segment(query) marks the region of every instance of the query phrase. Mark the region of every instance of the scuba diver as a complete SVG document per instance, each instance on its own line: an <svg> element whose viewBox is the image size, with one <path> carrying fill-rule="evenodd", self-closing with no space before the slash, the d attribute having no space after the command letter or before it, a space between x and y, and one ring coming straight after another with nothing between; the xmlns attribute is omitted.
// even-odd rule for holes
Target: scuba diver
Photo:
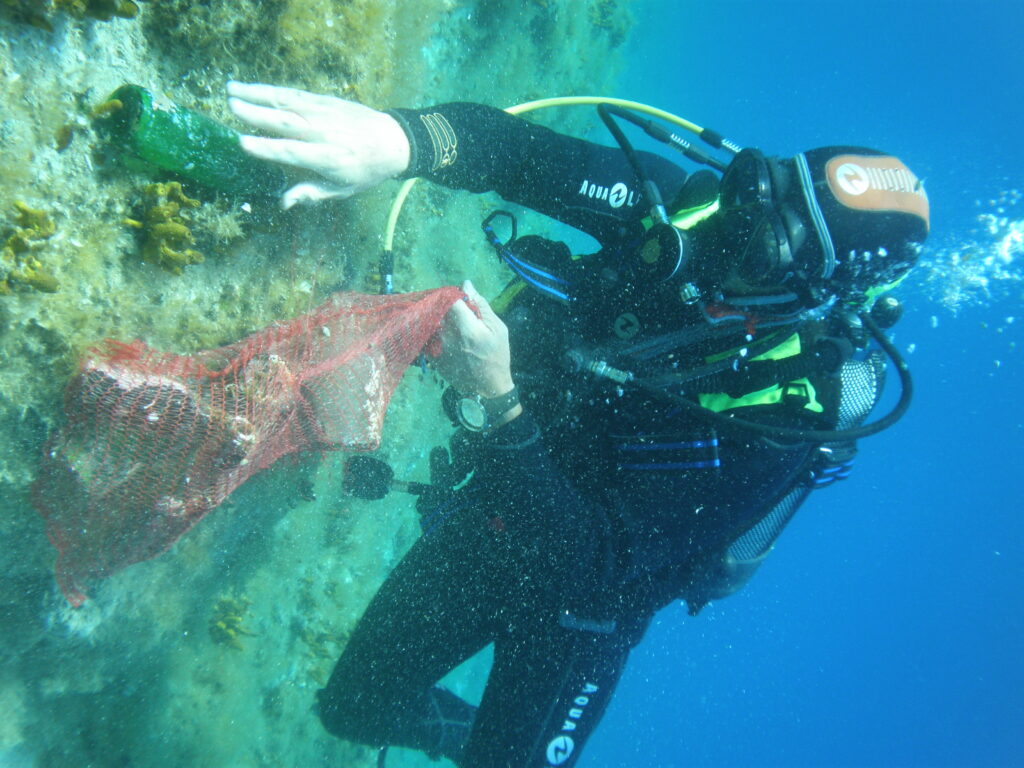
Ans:
<svg viewBox="0 0 1024 768"><path fill-rule="evenodd" d="M604 102L597 110L619 146L604 146L557 133L495 108L469 102L379 112L357 103L268 85L229 83L233 114L266 137L243 136L242 147L252 155L312 173L283 194L283 205L349 196L388 179L420 177L456 189L491 192L589 234L601 244L598 252L575 257L566 244L518 233L514 214L497 210L483 223L486 238L517 278L491 303L468 283L442 325L443 352L433 365L450 386L443 399L457 429L449 447L431 453L432 484L418 498L424 532L385 581L361 618L316 704L328 732L370 746L406 746L466 767L572 766L602 716L630 653L659 609L682 598L693 615L746 584L808 494L848 476L859 439L892 425L906 409L912 392L909 371L883 331L899 318L900 304L886 294L913 266L929 227L928 199L918 178L896 157L857 146L831 146L780 158L737 146L708 130L701 133L710 153L630 109ZM438 685L441 677L491 643L494 662L479 707ZM629 122L710 167L690 174L666 157L634 150L621 128ZM887 356L900 379L902 394L890 413L865 424L882 391Z"/></svg>

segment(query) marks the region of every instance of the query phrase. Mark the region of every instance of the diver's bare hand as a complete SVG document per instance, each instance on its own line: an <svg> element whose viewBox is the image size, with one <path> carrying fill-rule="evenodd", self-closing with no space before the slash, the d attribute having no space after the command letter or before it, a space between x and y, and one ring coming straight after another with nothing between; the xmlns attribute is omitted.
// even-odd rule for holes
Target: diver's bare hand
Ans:
<svg viewBox="0 0 1024 768"><path fill-rule="evenodd" d="M280 138L268 138L246 135L241 138L242 149L256 157L312 171L321 178L298 183L282 195L282 206L287 209L299 202L313 202L336 197L345 198L372 187L405 171L409 165L410 147L404 131L393 117L355 102L294 89L261 84L249 84L231 81L227 85L230 108L237 117L252 128Z"/></svg>
<svg viewBox="0 0 1024 768"><path fill-rule="evenodd" d="M466 295L479 311L479 317L464 300L456 302L445 317L441 332L443 350L434 367L451 385L464 394L477 394L485 398L494 398L508 393L513 387L510 365L510 352L507 327L468 280L461 286Z"/></svg>

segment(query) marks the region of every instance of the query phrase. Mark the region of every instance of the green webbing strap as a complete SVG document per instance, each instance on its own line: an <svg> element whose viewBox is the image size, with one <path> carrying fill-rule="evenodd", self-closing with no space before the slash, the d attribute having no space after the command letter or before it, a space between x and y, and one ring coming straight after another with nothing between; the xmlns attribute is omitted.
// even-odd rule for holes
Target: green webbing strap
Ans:
<svg viewBox="0 0 1024 768"><path fill-rule="evenodd" d="M717 198L708 204L681 210L671 216L671 222L676 229L687 230L714 214L719 208L719 201Z"/></svg>
<svg viewBox="0 0 1024 768"><path fill-rule="evenodd" d="M526 287L527 283L518 276L508 283L496 297L490 301L490 305L496 314L501 315L507 310L514 300L522 291Z"/></svg>
<svg viewBox="0 0 1024 768"><path fill-rule="evenodd" d="M802 353L802 345L799 333L793 333L777 345L750 359L753 361L779 360L797 356Z"/></svg>
<svg viewBox="0 0 1024 768"><path fill-rule="evenodd" d="M804 401L803 408L820 414L825 410L816 397L816 391L812 383L805 377L782 385L777 384L770 387L735 398L725 393L699 394L698 398L701 406L717 413L737 408L764 405L774 405L787 400L799 399Z"/></svg>
<svg viewBox="0 0 1024 768"><path fill-rule="evenodd" d="M773 405L796 398L804 401L804 408L816 413L821 413L825 410L816 397L816 390L808 378L802 377L784 384L776 384L735 398L724 392L698 394L698 400L701 406L717 413L736 408L764 405ZM762 361L775 361L791 358L801 354L802 346L799 334L793 333L779 344L751 359L751 362Z"/></svg>
<svg viewBox="0 0 1024 768"><path fill-rule="evenodd" d="M872 337L892 362L899 378L902 390L898 401L888 413L872 422L855 427L840 429L809 429L775 426L761 423L737 416L733 413L719 413L703 407L684 396L657 386L653 386L639 379L630 384L648 393L653 397L673 404L696 416L721 427L740 429L776 440L795 440L805 442L834 442L856 440L879 433L896 423L905 414L913 398L913 383L909 368L894 345L885 335L868 313L862 312L857 315Z"/></svg>
<svg viewBox="0 0 1024 768"><path fill-rule="evenodd" d="M865 292L865 301L863 305L863 309L870 310L880 296L888 292L896 287L904 281L909 274L909 271L890 283L869 287Z"/></svg>
<svg viewBox="0 0 1024 768"><path fill-rule="evenodd" d="M714 214L719 208L719 200L715 199L709 203L690 208L683 209L671 215L670 220L673 226L681 230L687 230ZM641 220L645 229L650 229L653 223L651 217L647 217Z"/></svg>

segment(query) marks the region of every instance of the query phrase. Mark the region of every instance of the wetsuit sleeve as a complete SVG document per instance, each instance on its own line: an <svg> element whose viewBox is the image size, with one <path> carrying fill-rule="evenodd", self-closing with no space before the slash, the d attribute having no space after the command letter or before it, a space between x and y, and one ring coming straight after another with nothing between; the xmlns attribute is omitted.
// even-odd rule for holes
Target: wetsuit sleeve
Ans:
<svg viewBox="0 0 1024 768"><path fill-rule="evenodd" d="M411 158L407 176L420 176L446 186L479 193L493 191L509 201L520 204L587 232L603 242L621 236L649 213L640 193L640 184L620 149L609 147L566 136L493 107L470 103L449 103L421 110L396 109L390 113L400 122L410 140ZM686 180L687 173L661 156L640 152L640 160L667 200L672 199Z"/></svg>

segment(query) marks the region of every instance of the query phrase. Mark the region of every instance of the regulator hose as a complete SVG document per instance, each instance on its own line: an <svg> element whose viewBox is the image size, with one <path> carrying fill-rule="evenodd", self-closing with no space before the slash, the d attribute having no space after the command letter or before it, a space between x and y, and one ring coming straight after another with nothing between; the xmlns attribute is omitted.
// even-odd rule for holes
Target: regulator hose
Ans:
<svg viewBox="0 0 1024 768"><path fill-rule="evenodd" d="M670 402L697 417L723 427L741 429L770 438L816 443L851 441L877 434L894 425L908 410L913 394L913 384L908 365L893 344L870 316L864 312L857 314L864 326L895 366L901 385L901 393L898 401L889 413L873 422L849 429L823 430L793 428L768 425L724 413L713 411L681 395L636 379L629 381L629 386L638 388L655 398Z"/></svg>

